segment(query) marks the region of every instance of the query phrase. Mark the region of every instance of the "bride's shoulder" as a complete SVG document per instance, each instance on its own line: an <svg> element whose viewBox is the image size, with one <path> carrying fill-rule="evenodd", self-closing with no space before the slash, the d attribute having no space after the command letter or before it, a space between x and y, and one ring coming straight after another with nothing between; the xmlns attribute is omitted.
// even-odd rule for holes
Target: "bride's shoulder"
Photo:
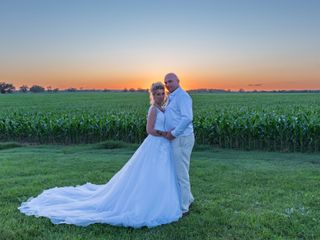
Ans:
<svg viewBox="0 0 320 240"><path fill-rule="evenodd" d="M162 114L165 110L166 109L162 107L158 107L154 105L151 105L149 108L149 112L148 110L149 114L151 112L162 112Z"/></svg>
<svg viewBox="0 0 320 240"><path fill-rule="evenodd" d="M149 108L148 112L148 116L151 114L156 114L157 110L155 106L153 105L152 104Z"/></svg>
<svg viewBox="0 0 320 240"><path fill-rule="evenodd" d="M155 109L157 108L153 105L150 105L148 112L153 111L157 110Z"/></svg>

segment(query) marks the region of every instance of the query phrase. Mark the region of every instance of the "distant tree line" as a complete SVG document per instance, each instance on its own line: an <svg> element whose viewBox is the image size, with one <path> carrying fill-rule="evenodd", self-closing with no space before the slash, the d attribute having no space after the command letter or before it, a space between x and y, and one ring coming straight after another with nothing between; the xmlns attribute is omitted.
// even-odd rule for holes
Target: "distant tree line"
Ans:
<svg viewBox="0 0 320 240"><path fill-rule="evenodd" d="M18 92L25 93L29 92L34 93L48 92L52 93L61 92L148 92L148 89L136 88L138 89L132 88L128 88L130 89L125 88L121 90L103 89L104 90L88 89L79 89L71 87L67 89L61 90L58 88L52 88L51 86L45 87L38 85L34 85L30 87L26 85L21 85L17 91L16 87L12 84L4 82L0 82L0 93L2 94ZM239 89L238 91L234 91L221 89L207 89L203 88L199 89L188 90L189 93L320 93L320 89L318 90L273 90L269 91L261 90L251 90Z"/></svg>
<svg viewBox="0 0 320 240"><path fill-rule="evenodd" d="M320 89L318 90L268 90L270 91L262 90L251 90L239 89L238 91L234 91L221 89L191 89L193 90L188 90L189 93L320 93Z"/></svg>
<svg viewBox="0 0 320 240"><path fill-rule="evenodd" d="M105 89L101 90L91 89L83 89L81 88L79 89L71 87L63 90L61 90L58 88L52 88L51 86L45 87L38 85L34 85L30 87L26 85L21 85L17 91L16 87L12 84L3 82L0 82L0 93L4 94L7 93L11 93L18 92L25 93L29 92L34 93L49 92L53 93L58 92L148 92L148 89L136 88L138 89L131 88L127 89L127 88L120 90Z"/></svg>
<svg viewBox="0 0 320 240"><path fill-rule="evenodd" d="M27 85L24 85L20 86L19 90L16 90L16 88L13 84L2 82L0 82L0 93L4 94L9 93L17 92L28 93L26 92L38 93L47 91L50 92L58 92L59 90L58 88L52 89L51 87L47 87L47 89L46 89L43 87L38 85L34 85L29 88Z"/></svg>

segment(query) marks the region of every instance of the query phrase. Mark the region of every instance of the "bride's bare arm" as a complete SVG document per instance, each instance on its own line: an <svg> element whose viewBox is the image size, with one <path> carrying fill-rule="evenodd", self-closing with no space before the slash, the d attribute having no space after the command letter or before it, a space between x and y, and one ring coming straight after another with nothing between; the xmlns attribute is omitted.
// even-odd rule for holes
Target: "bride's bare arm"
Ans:
<svg viewBox="0 0 320 240"><path fill-rule="evenodd" d="M154 128L157 112L156 113L156 108L154 107L152 107L148 116L147 121L146 129L147 133L152 135L155 136L162 136L163 131L159 131L155 129Z"/></svg>

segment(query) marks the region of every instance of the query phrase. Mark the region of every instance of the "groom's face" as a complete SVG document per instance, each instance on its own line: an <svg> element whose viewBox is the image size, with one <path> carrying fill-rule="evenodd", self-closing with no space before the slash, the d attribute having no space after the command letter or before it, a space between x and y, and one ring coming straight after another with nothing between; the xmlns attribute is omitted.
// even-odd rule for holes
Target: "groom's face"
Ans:
<svg viewBox="0 0 320 240"><path fill-rule="evenodd" d="M166 78L164 82L165 82L165 85L167 89L169 92L173 92L175 90L179 87L179 80L177 78L173 77L171 78Z"/></svg>

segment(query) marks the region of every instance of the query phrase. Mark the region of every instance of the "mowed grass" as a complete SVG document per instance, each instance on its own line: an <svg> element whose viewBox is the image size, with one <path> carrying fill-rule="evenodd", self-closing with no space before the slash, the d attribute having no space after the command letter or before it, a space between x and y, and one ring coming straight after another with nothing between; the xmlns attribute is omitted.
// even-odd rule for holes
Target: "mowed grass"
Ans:
<svg viewBox="0 0 320 240"><path fill-rule="evenodd" d="M115 239L264 239L319 239L320 235L320 154L310 154L257 152L251 152L216 149L203 146L196 146L192 155L190 175L191 175L192 190L196 200L188 215L174 223L153 228L132 229L101 224L95 224L84 228L70 225L53 225L48 219L26 216L20 213L17 209L21 202L39 194L45 189L57 186L79 185L89 182L97 184L104 184L123 166L133 153L138 145L119 144L108 143L100 144L68 146L25 145L21 146L10 143L0 149L0 239Z"/></svg>

